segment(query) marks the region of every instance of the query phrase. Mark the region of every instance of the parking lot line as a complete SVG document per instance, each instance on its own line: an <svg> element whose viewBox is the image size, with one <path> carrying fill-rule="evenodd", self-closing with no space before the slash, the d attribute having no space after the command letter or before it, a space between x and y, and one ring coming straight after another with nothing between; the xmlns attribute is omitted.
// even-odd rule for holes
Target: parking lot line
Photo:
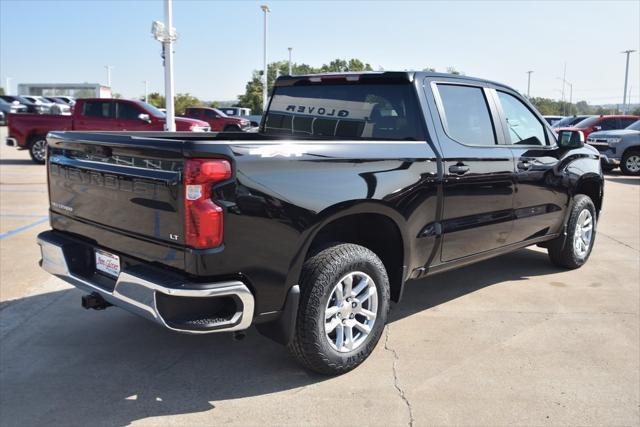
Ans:
<svg viewBox="0 0 640 427"><path fill-rule="evenodd" d="M5 238L10 237L28 229L43 223L48 220L48 215L42 217L38 220L29 224L23 226L7 232L2 234L0 234L0 240L1 240Z"/></svg>

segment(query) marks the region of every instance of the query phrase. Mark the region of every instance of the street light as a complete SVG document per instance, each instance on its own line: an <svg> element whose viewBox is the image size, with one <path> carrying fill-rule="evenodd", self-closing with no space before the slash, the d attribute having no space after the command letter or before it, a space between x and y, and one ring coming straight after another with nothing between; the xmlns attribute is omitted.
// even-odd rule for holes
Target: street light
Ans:
<svg viewBox="0 0 640 427"><path fill-rule="evenodd" d="M157 21L153 22L151 31L154 38L162 43L162 56L164 60L165 82L165 91L166 113L165 130L172 132L176 131L175 118L174 95L173 62L173 43L177 40L177 35L175 29L172 24L172 0L165 0L164 5L165 19L165 23Z"/></svg>
<svg viewBox="0 0 640 427"><path fill-rule="evenodd" d="M622 113L626 115L627 109L627 90L628 78L629 62L629 58L631 53L635 52L635 50L627 50L620 53L626 54L626 61L625 76L624 87L623 102Z"/></svg>
<svg viewBox="0 0 640 427"><path fill-rule="evenodd" d="M572 83L568 82L565 78L557 77L557 79L562 81L563 83L562 95L563 109L563 115L567 114L566 113L564 99L564 89L565 85L569 85L570 91L569 103L571 109L572 99L572 87L573 87Z"/></svg>
<svg viewBox="0 0 640 427"><path fill-rule="evenodd" d="M530 98L530 91L531 75L533 72L534 71L530 70L526 72L528 75L527 93L527 98Z"/></svg>
<svg viewBox="0 0 640 427"><path fill-rule="evenodd" d="M291 60L292 54L292 47L288 47L289 59L288 64L288 68L289 74L291 77L292 73L292 58Z"/></svg>
<svg viewBox="0 0 640 427"><path fill-rule="evenodd" d="M264 13L264 24L263 47L263 74L262 78L263 88L263 112L266 111L267 105L268 87L267 89L268 80L267 75L268 71L267 66L267 14L271 11L267 5L260 5L261 9Z"/></svg>
<svg viewBox="0 0 640 427"><path fill-rule="evenodd" d="M114 67L110 65L105 65L104 67L107 71L107 85L110 89L111 87L111 71Z"/></svg>

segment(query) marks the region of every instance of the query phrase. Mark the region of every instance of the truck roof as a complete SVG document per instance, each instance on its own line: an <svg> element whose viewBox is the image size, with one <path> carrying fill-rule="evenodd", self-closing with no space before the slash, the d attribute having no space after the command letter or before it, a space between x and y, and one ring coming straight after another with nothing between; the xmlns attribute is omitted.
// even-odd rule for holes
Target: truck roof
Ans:
<svg viewBox="0 0 640 427"><path fill-rule="evenodd" d="M422 79L428 77L438 77L452 79L458 79L468 81L475 81L480 83L489 84L506 88L511 90L515 89L501 83L484 79L462 75L446 73L415 71L363 71L361 72L336 72L287 76L281 76L275 81L275 86L279 87L296 85L299 82L320 82L325 79L327 80L344 78L348 81L364 81L372 83L412 82L417 79Z"/></svg>

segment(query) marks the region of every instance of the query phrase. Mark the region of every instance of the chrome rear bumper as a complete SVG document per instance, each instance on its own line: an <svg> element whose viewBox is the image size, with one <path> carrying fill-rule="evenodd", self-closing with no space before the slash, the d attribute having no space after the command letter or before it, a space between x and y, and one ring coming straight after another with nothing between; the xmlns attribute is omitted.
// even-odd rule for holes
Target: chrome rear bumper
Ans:
<svg viewBox="0 0 640 427"><path fill-rule="evenodd" d="M72 272L67 261L63 242L59 241L51 232L45 232L38 235L37 242L41 247L42 258L40 264L43 269L80 289L90 293L97 292L108 302L153 321L169 329L183 333L196 334L245 330L251 325L254 312L254 297L248 288L240 281L229 281L206 284L185 282L177 286L168 287L156 276L152 277L138 272L123 270L116 280L112 291L105 288ZM209 298L213 304L226 297L234 300L232 312L222 318L211 319L210 313L202 313L202 319L197 319L193 322L180 323L170 319L167 313L174 310L161 308L168 307L174 302L184 310L194 298Z"/></svg>

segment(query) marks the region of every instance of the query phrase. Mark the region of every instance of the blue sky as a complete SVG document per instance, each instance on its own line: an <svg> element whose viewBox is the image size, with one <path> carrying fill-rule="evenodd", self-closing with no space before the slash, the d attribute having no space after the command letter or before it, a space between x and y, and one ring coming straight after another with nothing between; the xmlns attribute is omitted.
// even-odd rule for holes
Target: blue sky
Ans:
<svg viewBox="0 0 640 427"><path fill-rule="evenodd" d="M624 1L510 2L362 1L350 2L270 1L269 60L287 59L287 46L293 46L293 61L319 65L335 58L359 58L378 69L421 69L430 66L442 71L451 65L469 75L500 81L522 91L526 90L527 70L532 70L532 96L559 98L564 61L567 65L566 79L573 84L573 101L585 99L593 104L622 102L625 57L620 52L627 49L640 50L640 0ZM60 82L106 82L105 64L112 65L112 89L128 97L139 96L144 92L143 80L150 80L150 91L162 91L163 79L159 43L150 36L151 21L163 19L163 2L159 0L84 0L70 1L0 0L0 85L5 86L5 77L11 77L13 92L18 83ZM179 34L175 58L176 91L191 93L205 100L230 100L242 93L252 70L262 67L262 13L258 5L266 2L241 1L174 0L174 24ZM630 81L633 102L640 102L639 54L631 56Z"/></svg>

